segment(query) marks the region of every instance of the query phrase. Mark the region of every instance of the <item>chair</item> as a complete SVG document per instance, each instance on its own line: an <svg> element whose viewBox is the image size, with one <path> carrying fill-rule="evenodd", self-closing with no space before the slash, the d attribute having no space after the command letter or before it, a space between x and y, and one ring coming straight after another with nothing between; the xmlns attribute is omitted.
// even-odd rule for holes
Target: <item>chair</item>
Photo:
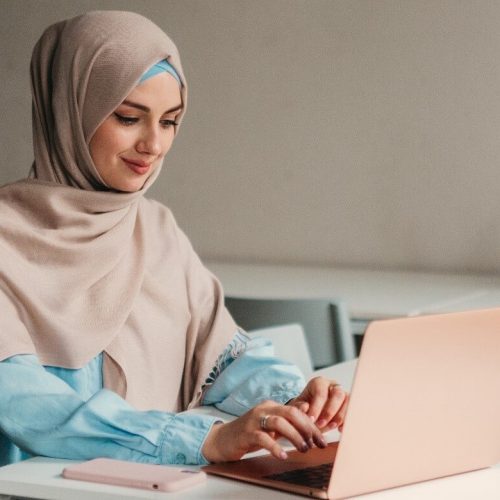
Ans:
<svg viewBox="0 0 500 500"><path fill-rule="evenodd" d="M259 337L271 340L273 344L276 357L290 362L296 365L302 372L307 380L313 372L313 367L303 328L300 324L288 324L260 329L246 332L252 337Z"/></svg>
<svg viewBox="0 0 500 500"><path fill-rule="evenodd" d="M355 358L355 347L350 325L349 317L344 303L339 300L307 299L264 299L233 297L226 297L226 306L238 325L246 330L250 330L291 323L298 323L303 327L315 370L343 361Z"/></svg>

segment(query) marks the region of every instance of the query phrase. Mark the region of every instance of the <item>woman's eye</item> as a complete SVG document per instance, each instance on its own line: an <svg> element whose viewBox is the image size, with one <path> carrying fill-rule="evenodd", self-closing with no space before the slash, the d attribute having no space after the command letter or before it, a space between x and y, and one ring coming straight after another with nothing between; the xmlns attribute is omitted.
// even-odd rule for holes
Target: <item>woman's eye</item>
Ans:
<svg viewBox="0 0 500 500"><path fill-rule="evenodd" d="M138 119L137 117L132 117L121 115L115 112L114 114L118 121L123 124L126 125L131 125L137 123Z"/></svg>
<svg viewBox="0 0 500 500"><path fill-rule="evenodd" d="M166 120L161 120L160 123L164 128L171 128L169 127L174 126L178 125L176 121L174 120L168 119L164 119Z"/></svg>

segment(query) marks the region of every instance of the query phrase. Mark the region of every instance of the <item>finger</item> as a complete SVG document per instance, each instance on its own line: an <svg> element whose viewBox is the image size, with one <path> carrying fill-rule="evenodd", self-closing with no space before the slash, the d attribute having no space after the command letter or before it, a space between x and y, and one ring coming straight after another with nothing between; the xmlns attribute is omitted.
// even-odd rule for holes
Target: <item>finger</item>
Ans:
<svg viewBox="0 0 500 500"><path fill-rule="evenodd" d="M305 452L311 447L308 442L312 437L312 433L305 437L298 430L289 420L279 415L270 415L267 419L266 426L266 430L269 429L287 439L293 444L298 451Z"/></svg>
<svg viewBox="0 0 500 500"><path fill-rule="evenodd" d="M333 419L334 422L340 427L343 423L345 419L346 413L348 408L349 398L349 394L347 393L346 392L344 401L341 407Z"/></svg>
<svg viewBox="0 0 500 500"><path fill-rule="evenodd" d="M335 416L326 427L322 429L322 432L326 432L336 428L336 426L341 433L342 430L347 410L348 406L349 398L349 394L346 392L346 396L342 405L340 409Z"/></svg>
<svg viewBox="0 0 500 500"><path fill-rule="evenodd" d="M329 386L328 395L328 399L325 404L322 410L319 418L317 422L317 426L321 429L330 423L338 413L342 406L346 397L346 392L342 389L340 385L335 384ZM338 425L339 421L335 420L336 425Z"/></svg>
<svg viewBox="0 0 500 500"><path fill-rule="evenodd" d="M286 460L288 457L287 453L283 449L278 442L273 439L267 432L261 431L256 431L254 437L254 441L253 443L256 447L268 450L272 455L281 460Z"/></svg>
<svg viewBox="0 0 500 500"><path fill-rule="evenodd" d="M308 402L298 398L297 398L292 402L286 405L289 406L294 406L304 413L307 413L309 409L309 404Z"/></svg>
<svg viewBox="0 0 500 500"><path fill-rule="evenodd" d="M321 432L306 414L302 412L295 407L282 407L281 411L281 415L296 429L310 448L315 444L320 447L324 448L327 444L323 437Z"/></svg>
<svg viewBox="0 0 500 500"><path fill-rule="evenodd" d="M312 380L309 385L310 398L309 403L309 409L308 414L313 422L316 422L320 415L325 404L328 399L328 388L331 383L327 380L319 377Z"/></svg>
<svg viewBox="0 0 500 500"><path fill-rule="evenodd" d="M305 402L301 402L300 405L296 406L304 413L307 414L310 406L309 403Z"/></svg>

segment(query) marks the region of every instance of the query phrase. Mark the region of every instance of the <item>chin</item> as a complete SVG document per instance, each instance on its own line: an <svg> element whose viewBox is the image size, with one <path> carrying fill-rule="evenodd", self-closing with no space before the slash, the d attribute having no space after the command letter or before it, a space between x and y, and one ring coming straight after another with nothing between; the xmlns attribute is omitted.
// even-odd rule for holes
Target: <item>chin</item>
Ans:
<svg viewBox="0 0 500 500"><path fill-rule="evenodd" d="M150 175L140 177L133 175L115 175L103 179L109 189L119 192L130 193L136 192L142 189L147 180L149 179ZM126 171L125 174L129 174Z"/></svg>
<svg viewBox="0 0 500 500"><path fill-rule="evenodd" d="M141 182L137 182L125 183L123 182L110 184L110 188L116 191L120 192L131 193L136 192L142 189L146 181Z"/></svg>
<svg viewBox="0 0 500 500"><path fill-rule="evenodd" d="M139 191L143 187L143 183L141 186L137 186L131 187L132 186L124 187L118 187L112 189L115 189L117 191L127 193L131 193Z"/></svg>

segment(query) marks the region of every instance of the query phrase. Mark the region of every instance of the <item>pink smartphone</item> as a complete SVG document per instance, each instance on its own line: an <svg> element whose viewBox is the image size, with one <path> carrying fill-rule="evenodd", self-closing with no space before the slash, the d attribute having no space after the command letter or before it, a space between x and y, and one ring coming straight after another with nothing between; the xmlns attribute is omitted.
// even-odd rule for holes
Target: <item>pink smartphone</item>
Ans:
<svg viewBox="0 0 500 500"><path fill-rule="evenodd" d="M137 463L105 458L100 458L67 467L63 471L61 475L65 478L139 488L151 490L169 492L176 491L202 483L206 480L206 474L202 471L159 465Z"/></svg>

